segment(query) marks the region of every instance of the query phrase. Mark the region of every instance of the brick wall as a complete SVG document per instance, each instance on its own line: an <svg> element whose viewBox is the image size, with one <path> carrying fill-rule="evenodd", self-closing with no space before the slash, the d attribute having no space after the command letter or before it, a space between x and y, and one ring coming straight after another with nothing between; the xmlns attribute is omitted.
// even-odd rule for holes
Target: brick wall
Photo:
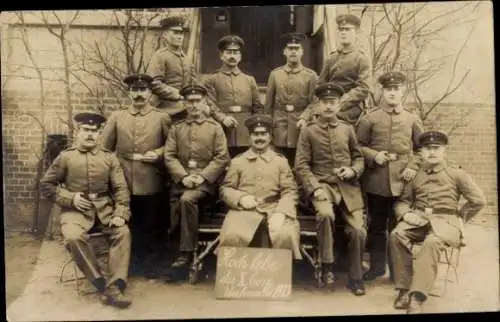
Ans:
<svg viewBox="0 0 500 322"><path fill-rule="evenodd" d="M3 125L2 129L3 145L3 170L4 188L5 222L8 227L15 226L30 227L35 197L36 172L40 150L40 141L42 132L36 121L29 114L40 118L41 114L36 93L6 91L2 97L2 109ZM471 111L470 115L464 120L464 124L452 133L450 139L449 158L464 168L476 180L487 196L488 206L484 213L497 214L496 135L495 110L493 106L487 105L457 105L450 104L439 107L431 118L434 122L426 122L426 127L440 129L447 132L466 114ZM59 118L66 119L63 94L49 93L47 96L45 112L45 122L48 134L66 134L67 127ZM74 114L83 111L95 111L96 98L82 92L73 93ZM128 104L127 98L114 98L110 96L103 98L106 105L105 116L113 111Z"/></svg>

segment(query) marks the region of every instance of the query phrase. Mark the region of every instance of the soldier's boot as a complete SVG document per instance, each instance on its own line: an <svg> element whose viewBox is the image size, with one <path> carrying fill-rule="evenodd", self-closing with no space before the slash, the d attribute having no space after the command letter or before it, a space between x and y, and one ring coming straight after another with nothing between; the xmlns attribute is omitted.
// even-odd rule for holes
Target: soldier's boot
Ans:
<svg viewBox="0 0 500 322"><path fill-rule="evenodd" d="M129 296L125 292L125 285L121 286L117 283L113 283L115 284L110 285L101 296L101 301L103 304L112 306L120 309L124 309L130 306L132 302Z"/></svg>
<svg viewBox="0 0 500 322"><path fill-rule="evenodd" d="M407 314L418 314L423 313L423 304L425 300L425 296L419 292L415 292L411 294L409 298L409 302L407 310Z"/></svg>
<svg viewBox="0 0 500 322"><path fill-rule="evenodd" d="M370 254L370 267L368 271L363 275L363 279L366 281L371 281L377 278L378 277L384 276L386 272L386 256L385 252L379 251L372 251Z"/></svg>
<svg viewBox="0 0 500 322"><path fill-rule="evenodd" d="M189 271L189 267L192 262L193 256L193 252L182 252L179 256L171 265L168 271L165 276L165 282L175 282L180 280L184 280L187 278Z"/></svg>
<svg viewBox="0 0 500 322"><path fill-rule="evenodd" d="M335 288L335 283L337 279L333 271L333 265L330 263L323 263L321 268L322 270L322 279L324 287L325 288L329 290L334 290Z"/></svg>
<svg viewBox="0 0 500 322"><path fill-rule="evenodd" d="M404 289L400 289L398 294L394 302L394 308L397 309L407 309L409 304L409 297L408 290Z"/></svg>
<svg viewBox="0 0 500 322"><path fill-rule="evenodd" d="M362 296L366 294L366 289L365 289L363 280L357 280L349 279L347 286L348 290L349 288L353 294L357 296Z"/></svg>

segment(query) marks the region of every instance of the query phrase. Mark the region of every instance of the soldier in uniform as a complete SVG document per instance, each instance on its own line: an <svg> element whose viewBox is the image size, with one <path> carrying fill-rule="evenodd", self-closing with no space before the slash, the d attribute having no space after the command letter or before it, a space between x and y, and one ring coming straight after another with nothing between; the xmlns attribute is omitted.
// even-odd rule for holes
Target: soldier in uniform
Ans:
<svg viewBox="0 0 500 322"><path fill-rule="evenodd" d="M126 77L123 82L129 86L129 95L132 100L132 105L111 115L103 131L102 138L103 147L116 153L123 169L131 195L131 207L132 215L131 228L133 239L132 246L132 267L141 270L141 266L147 266L147 259L149 255L159 255L160 246L165 242L168 222L165 214L161 212L164 184L163 179L159 172L163 166L163 149L171 122L170 117L166 114L150 105L152 76L144 74L133 74ZM152 269L156 265L150 265Z"/></svg>
<svg viewBox="0 0 500 322"><path fill-rule="evenodd" d="M413 179L419 167L419 162L414 150L418 147L418 137L423 131L423 126L419 116L404 109L401 103L406 76L399 72L388 72L379 77L378 81L382 85L384 101L380 107L361 118L357 130L357 137L365 159L365 170L361 178L362 189L366 194L369 219L368 230L368 246L370 254L370 270L364 274L364 280L372 280L385 274L387 259L387 230L392 228L394 223L393 207L397 197L401 195L404 184Z"/></svg>
<svg viewBox="0 0 500 322"><path fill-rule="evenodd" d="M102 115L91 113L79 113L74 118L78 127L76 142L74 146L60 153L51 165L40 182L42 193L47 197L55 200L61 207L61 230L66 248L71 254L73 259L85 276L97 288L101 303L121 308L126 308L132 303L125 292L127 282L131 240L129 229L127 223L131 216L129 207L130 197L123 171L117 158L111 151L98 147L98 139L101 126L105 119ZM107 281L100 269L99 264L88 241L87 233L101 231L107 236L110 245L108 266L110 274Z"/></svg>
<svg viewBox="0 0 500 322"><path fill-rule="evenodd" d="M226 175L220 187L220 196L230 209L225 218L220 235L220 246L246 247L253 246L283 248L292 250L295 259L303 259L299 250L300 242L300 234L296 208L298 200L297 186L290 166L285 158L278 154L270 148L273 119L267 115L253 115L245 123L250 135L251 146L247 151L232 159Z"/></svg>
<svg viewBox="0 0 500 322"><path fill-rule="evenodd" d="M444 133L437 131L428 131L421 134L419 141L423 163L416 176L412 182L405 186L404 192L395 204L395 212L398 223L390 235L391 253L391 261L393 262L396 287L398 294L394 303L395 309L407 309L407 313L421 313L423 309L423 304L432 288L436 277L440 249L444 246L459 246L463 232L460 220L466 222L479 213L485 205L485 198L481 190L467 173L458 167L449 166L445 161L448 138ZM421 243L422 247L416 254L412 254L412 247L413 243ZM468 201L459 207L459 200L462 195Z"/></svg>
<svg viewBox="0 0 500 322"><path fill-rule="evenodd" d="M334 250L333 225L335 221L336 214L340 212L346 223L345 231L348 241L349 282L347 286L357 296L366 294L362 278L362 258L364 251L366 235L366 227L363 212L364 205L360 187L358 180L364 169L364 160L353 127L338 120L336 116L338 109L338 101L343 92L342 88L334 83L326 83L316 88L315 93L320 100L318 107L319 114L316 120L310 122L306 127L302 129L298 139L295 167L296 174L308 197L312 199L312 203L316 212L319 253L322 269L322 281L328 287L334 286L335 277L332 271L332 265L334 261Z"/></svg>
<svg viewBox="0 0 500 322"><path fill-rule="evenodd" d="M184 121L174 124L169 133L164 150L164 158L165 164L171 175L173 182L171 193L173 199L178 205L180 212L180 254L171 267L171 273L166 280L176 279L176 272L187 272L186 269L191 261L197 245L197 234L199 214L198 206L201 199L216 194L216 182L223 173L230 160L227 147L227 141L222 126L207 115L207 105L203 101L207 92L204 87L197 85L188 85L181 90L181 94L185 97L186 108L188 115Z"/></svg>
<svg viewBox="0 0 500 322"><path fill-rule="evenodd" d="M290 165L294 165L295 152L298 135L297 123L300 115L314 99L314 91L318 78L316 72L302 65L303 48L301 42L305 39L305 35L300 33L288 33L283 36L285 47L283 53L286 58L286 64L271 71L268 79L266 101L264 110L266 114L272 114L274 121L273 140L274 146L278 148L286 156L289 161Z"/></svg>
<svg viewBox="0 0 500 322"><path fill-rule="evenodd" d="M241 51L244 46L244 40L235 35L227 35L220 39L218 45L222 67L207 78L204 84L207 90L212 107L213 118L223 125L227 136L229 152L232 157L247 150L249 146L247 131L244 125L245 120L252 114L263 108L259 95L257 84L254 77L244 73L238 67L242 57Z"/></svg>
<svg viewBox="0 0 500 322"><path fill-rule="evenodd" d="M185 34L189 29L186 24L186 20L180 16L171 16L160 21L160 25L164 28L164 34L165 46L156 51L153 55L147 73L153 77L152 88L153 92L157 97L159 101L158 108L167 112L170 116L173 122L184 119L187 115L182 102L182 97L179 92L182 87L186 85L191 84L195 81L194 67L182 49Z"/></svg>
<svg viewBox="0 0 500 322"><path fill-rule="evenodd" d="M340 44L340 48L332 52L325 62L322 70L319 76L318 85L328 82L335 82L342 86L345 93L340 100L339 112L337 114L338 118L354 125L358 120L362 112L363 105L370 92L372 65L370 57L355 44L356 36L361 24L360 18L351 14L337 15L336 19ZM313 103L302 114L298 125L301 127L306 124L307 120L316 114Z"/></svg>

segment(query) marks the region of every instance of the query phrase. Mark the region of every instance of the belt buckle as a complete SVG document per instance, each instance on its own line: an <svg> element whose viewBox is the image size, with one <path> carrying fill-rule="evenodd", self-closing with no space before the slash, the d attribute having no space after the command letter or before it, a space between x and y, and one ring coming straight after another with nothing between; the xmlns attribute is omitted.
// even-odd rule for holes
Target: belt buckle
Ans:
<svg viewBox="0 0 500 322"><path fill-rule="evenodd" d="M398 155L395 153L388 153L388 157L390 161L396 161L398 159Z"/></svg>
<svg viewBox="0 0 500 322"><path fill-rule="evenodd" d="M87 194L89 200L92 200L90 201L97 199L98 194L96 193L91 193Z"/></svg>
<svg viewBox="0 0 500 322"><path fill-rule="evenodd" d="M295 106L290 104L287 104L285 107L286 111L289 112L293 112L295 110Z"/></svg>
<svg viewBox="0 0 500 322"><path fill-rule="evenodd" d="M143 157L143 155L139 153L132 153L131 158L134 161L140 161Z"/></svg>
<svg viewBox="0 0 500 322"><path fill-rule="evenodd" d="M432 215L433 213L433 208L431 207L425 207L424 209L424 213L427 215Z"/></svg>
<svg viewBox="0 0 500 322"><path fill-rule="evenodd" d="M197 161L195 160L189 160L188 163L188 168L191 169L196 169L198 164L197 165Z"/></svg>
<svg viewBox="0 0 500 322"><path fill-rule="evenodd" d="M240 113L242 111L242 107L239 105L233 105L235 106L231 106L227 109L230 109L228 110L234 113Z"/></svg>

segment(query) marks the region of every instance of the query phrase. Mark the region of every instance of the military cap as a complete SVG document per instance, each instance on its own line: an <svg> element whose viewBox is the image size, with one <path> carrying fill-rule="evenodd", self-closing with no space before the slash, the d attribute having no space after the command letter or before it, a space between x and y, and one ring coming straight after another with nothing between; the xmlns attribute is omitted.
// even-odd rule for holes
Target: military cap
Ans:
<svg viewBox="0 0 500 322"><path fill-rule="evenodd" d="M184 17L180 16L172 16L165 18L160 21L160 25L165 29L174 28L180 29L185 31L189 30L189 28L186 24L186 20Z"/></svg>
<svg viewBox="0 0 500 322"><path fill-rule="evenodd" d="M396 71L393 71L385 73L378 78L378 82L384 87L392 86L397 85L401 85L406 81L406 77L403 73Z"/></svg>
<svg viewBox="0 0 500 322"><path fill-rule="evenodd" d="M325 83L320 85L316 87L314 91L315 95L319 98L334 97L341 97L344 93L342 86L338 85L339 84L332 82L328 82L330 83Z"/></svg>
<svg viewBox="0 0 500 322"><path fill-rule="evenodd" d="M204 86L193 84L191 85L187 85L183 87L180 91L180 95L184 96L184 97L188 95L200 95L204 96L207 94L207 90Z"/></svg>
<svg viewBox="0 0 500 322"><path fill-rule="evenodd" d="M283 34L281 38L283 39L285 46L289 44L301 44L306 38L305 34L301 33L292 32L290 33Z"/></svg>
<svg viewBox="0 0 500 322"><path fill-rule="evenodd" d="M153 79L152 77L146 74L132 74L128 76L122 81L125 83L130 87L135 86L139 87L144 86L149 87L151 86L151 82Z"/></svg>
<svg viewBox="0 0 500 322"><path fill-rule="evenodd" d="M273 124L273 120L271 116L264 114L255 114L251 116L245 121L245 126L248 128L249 132L253 132L253 130L257 127L265 127L269 132L272 128Z"/></svg>
<svg viewBox="0 0 500 322"><path fill-rule="evenodd" d="M79 113L74 116L75 123L76 122L80 124L91 125L95 125L99 128L106 120L107 119L103 116L99 114L86 112L82 112L84 113Z"/></svg>
<svg viewBox="0 0 500 322"><path fill-rule="evenodd" d="M360 28L361 23L361 19L358 17L354 15L350 14L339 14L341 15L337 15L336 19L337 25L338 25L350 24Z"/></svg>
<svg viewBox="0 0 500 322"><path fill-rule="evenodd" d="M446 134L442 132L438 131L430 130L432 131L427 131L422 133L419 137L418 142L419 142L419 146L438 145L447 145L448 143L448 138Z"/></svg>
<svg viewBox="0 0 500 322"><path fill-rule="evenodd" d="M244 47L244 40L240 37L236 35L226 35L219 40L218 45L218 50L222 50L226 49L229 45L235 45L239 47L240 47L240 49Z"/></svg>

